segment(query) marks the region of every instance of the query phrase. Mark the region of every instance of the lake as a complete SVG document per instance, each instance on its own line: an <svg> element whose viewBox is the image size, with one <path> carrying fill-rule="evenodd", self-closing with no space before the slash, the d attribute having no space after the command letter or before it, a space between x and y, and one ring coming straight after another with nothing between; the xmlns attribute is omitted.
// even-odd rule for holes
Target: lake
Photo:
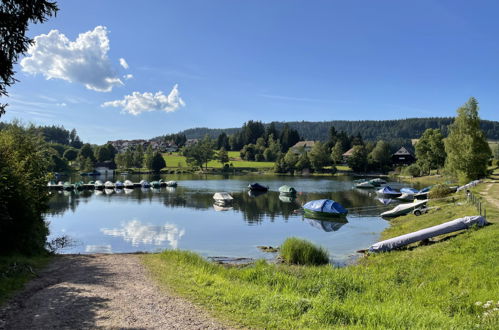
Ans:
<svg viewBox="0 0 499 330"><path fill-rule="evenodd" d="M50 231L49 240L66 235L76 242L58 253L94 253L155 252L170 249L190 250L206 257L262 258L271 259L276 255L260 251L257 246L278 246L287 238L293 236L307 239L329 250L333 264L343 265L354 260L359 255L354 251L366 248L377 241L381 233L390 223L377 215L393 206L377 199L373 190L362 190L353 188L352 178L347 176L327 177L296 177L261 175L243 175L235 176L182 174L184 175L163 175L156 177L132 175L98 179L111 181L128 179L137 182L144 178L150 180L160 178L178 181L178 188L145 189L139 188L122 190L67 192L51 191L50 209L46 216ZM324 198L333 199L351 211L344 221L336 222L307 219L297 210L307 201ZM212 197L216 191L229 191L234 198L232 205L224 208L214 205ZM247 184L257 182L270 186L271 191L257 196L248 193ZM279 197L278 188L285 184L292 186L299 192L295 200ZM400 183L390 182L390 186L397 188L403 187Z"/></svg>

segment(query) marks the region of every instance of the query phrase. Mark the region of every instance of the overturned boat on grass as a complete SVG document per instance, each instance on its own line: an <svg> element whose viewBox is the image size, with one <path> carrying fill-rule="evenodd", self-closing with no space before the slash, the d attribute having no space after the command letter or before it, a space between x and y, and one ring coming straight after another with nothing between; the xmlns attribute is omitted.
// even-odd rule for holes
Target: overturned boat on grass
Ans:
<svg viewBox="0 0 499 330"><path fill-rule="evenodd" d="M396 217L404 215L410 213L416 209L424 206L427 202L427 200L417 200L412 203L407 203L398 205L394 208L388 211L381 213L381 217Z"/></svg>

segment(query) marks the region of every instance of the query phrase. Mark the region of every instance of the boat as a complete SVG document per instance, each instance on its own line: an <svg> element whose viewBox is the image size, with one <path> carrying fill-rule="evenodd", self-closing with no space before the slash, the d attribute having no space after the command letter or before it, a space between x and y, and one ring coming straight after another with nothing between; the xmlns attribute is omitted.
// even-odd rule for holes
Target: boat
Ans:
<svg viewBox="0 0 499 330"><path fill-rule="evenodd" d="M402 195L400 192L393 189L389 186L386 186L376 191L376 193L380 196L388 198L394 198L398 197Z"/></svg>
<svg viewBox="0 0 499 330"><path fill-rule="evenodd" d="M114 189L115 185L114 183L110 181L106 181L104 184L105 189Z"/></svg>
<svg viewBox="0 0 499 330"><path fill-rule="evenodd" d="M373 184L373 185L378 187L379 186L388 183L383 179L379 178L376 178L369 180L369 183Z"/></svg>
<svg viewBox="0 0 499 330"><path fill-rule="evenodd" d="M417 208L424 206L427 202L427 200L421 200L419 201L414 201L413 203L409 203L401 204L392 209L388 211L383 212L380 216L383 217L396 217L408 214L415 210Z"/></svg>
<svg viewBox="0 0 499 330"><path fill-rule="evenodd" d="M258 191L265 192L269 190L269 188L268 186L264 186L258 183L252 183L254 184L249 184L248 187L251 191Z"/></svg>
<svg viewBox="0 0 499 330"><path fill-rule="evenodd" d="M103 185L102 181L98 180L96 180L94 184L95 189L100 190L104 189L104 183Z"/></svg>
<svg viewBox="0 0 499 330"><path fill-rule="evenodd" d="M124 183L124 187L127 188L132 189L134 188L134 184L133 182L129 180L125 180Z"/></svg>
<svg viewBox="0 0 499 330"><path fill-rule="evenodd" d="M337 217L346 216L348 212L342 205L332 200L328 199L322 199L320 200L314 200L306 203L303 207L305 216L309 216L315 218L327 217L325 218L333 217Z"/></svg>
<svg viewBox="0 0 499 330"><path fill-rule="evenodd" d="M406 187L402 188L400 190L401 193L415 194L420 192L420 191L414 188Z"/></svg>
<svg viewBox="0 0 499 330"><path fill-rule="evenodd" d="M168 181L164 183L167 185L165 186L170 187L177 187L177 182L175 181Z"/></svg>
<svg viewBox="0 0 499 330"><path fill-rule="evenodd" d="M124 187L124 183L120 181L116 181L115 184L115 188L118 189L123 189Z"/></svg>
<svg viewBox="0 0 499 330"><path fill-rule="evenodd" d="M146 180L141 180L140 182L140 186L143 188L148 188L150 187L150 183Z"/></svg>
<svg viewBox="0 0 499 330"><path fill-rule="evenodd" d="M376 186L369 181L365 181L355 184L355 188L360 188L364 189L375 188Z"/></svg>
<svg viewBox="0 0 499 330"><path fill-rule="evenodd" d="M84 185L83 181L79 181L74 184L75 189L80 191L81 190L85 189L85 185Z"/></svg>
<svg viewBox="0 0 499 330"><path fill-rule="evenodd" d="M282 195L288 196L292 196L296 195L296 189L292 187L287 185L284 185L279 188L279 193Z"/></svg>
<svg viewBox="0 0 499 330"><path fill-rule="evenodd" d="M423 200L428 199L428 194L432 187L433 186L428 186L430 187L426 187L420 190L418 193L414 194L414 198L418 200Z"/></svg>
<svg viewBox="0 0 499 330"><path fill-rule="evenodd" d="M401 195L402 196L397 197L397 199L405 201L410 201L414 200L414 195L418 193L420 191L414 188L409 188L405 187L400 189Z"/></svg>
<svg viewBox="0 0 499 330"><path fill-rule="evenodd" d="M74 190L75 188L76 187L72 184L68 182L65 182L63 185L63 189L67 191Z"/></svg>
<svg viewBox="0 0 499 330"><path fill-rule="evenodd" d="M395 201L393 199L381 198L377 198L377 199L380 203L384 205L388 205L393 202Z"/></svg>
<svg viewBox="0 0 499 330"><path fill-rule="evenodd" d="M414 232L396 237L373 244L368 250L370 252L380 252L389 251L409 244L441 235L469 228L473 226L482 227L488 223L485 218L481 216L465 216L467 217L460 218Z"/></svg>
<svg viewBox="0 0 499 330"><path fill-rule="evenodd" d="M232 202L233 201L233 197L227 192L218 192L213 195L213 199L214 199L216 204L221 205L226 205Z"/></svg>
<svg viewBox="0 0 499 330"><path fill-rule="evenodd" d="M151 184L152 187L155 188L159 188L161 187L161 183L158 181L152 181Z"/></svg>

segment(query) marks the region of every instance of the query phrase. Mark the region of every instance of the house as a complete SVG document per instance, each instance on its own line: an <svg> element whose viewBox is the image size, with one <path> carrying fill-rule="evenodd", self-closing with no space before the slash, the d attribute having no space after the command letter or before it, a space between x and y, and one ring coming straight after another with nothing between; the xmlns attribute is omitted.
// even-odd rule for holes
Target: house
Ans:
<svg viewBox="0 0 499 330"><path fill-rule="evenodd" d="M349 150L342 154L344 162L347 162L348 158L352 156L354 148L353 147L349 149Z"/></svg>
<svg viewBox="0 0 499 330"><path fill-rule="evenodd" d="M407 165L411 164L416 161L416 159L412 153L408 151L405 147L401 147L398 151L394 153L391 157L393 164L398 165Z"/></svg>
<svg viewBox="0 0 499 330"><path fill-rule="evenodd" d="M114 162L110 161L106 161L104 162L97 162L94 166L94 170L95 172L99 172L99 175L104 176L112 176L114 173L115 166Z"/></svg>
<svg viewBox="0 0 499 330"><path fill-rule="evenodd" d="M185 146L187 146L187 147L195 144L199 142L199 140L197 139L187 139L186 144L185 142Z"/></svg>
<svg viewBox="0 0 499 330"><path fill-rule="evenodd" d="M315 145L316 141L300 141L298 142L290 148L294 152L298 154L302 152L302 150L306 152L310 152L310 151L313 147Z"/></svg>

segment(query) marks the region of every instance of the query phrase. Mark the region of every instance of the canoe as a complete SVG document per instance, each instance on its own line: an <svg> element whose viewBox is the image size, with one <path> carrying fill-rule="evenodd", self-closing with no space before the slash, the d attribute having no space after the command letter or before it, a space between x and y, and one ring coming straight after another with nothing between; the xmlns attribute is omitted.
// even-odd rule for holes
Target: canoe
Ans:
<svg viewBox="0 0 499 330"><path fill-rule="evenodd" d="M386 186L376 191L376 193L380 196L386 197L389 198L393 198L398 197L402 195L401 192L397 191L393 189L389 186Z"/></svg>
<svg viewBox="0 0 499 330"><path fill-rule="evenodd" d="M249 184L248 187L251 191L268 191L269 187L268 186L264 186L258 183L252 183L254 184Z"/></svg>
<svg viewBox="0 0 499 330"><path fill-rule="evenodd" d="M292 187L287 185L284 185L279 188L279 190L280 194L289 196L296 195L296 191L295 188Z"/></svg>
<svg viewBox="0 0 499 330"><path fill-rule="evenodd" d="M342 205L332 200L328 199L322 199L320 200L314 200L306 203L303 207L305 216L322 218L320 217L337 217L346 216L348 212Z"/></svg>
<svg viewBox="0 0 499 330"><path fill-rule="evenodd" d="M388 211L381 213L381 217L396 217L400 216L405 215L411 212L416 208L424 206L427 202L427 200L423 200L419 201L415 201L412 203L401 204L392 209Z"/></svg>

